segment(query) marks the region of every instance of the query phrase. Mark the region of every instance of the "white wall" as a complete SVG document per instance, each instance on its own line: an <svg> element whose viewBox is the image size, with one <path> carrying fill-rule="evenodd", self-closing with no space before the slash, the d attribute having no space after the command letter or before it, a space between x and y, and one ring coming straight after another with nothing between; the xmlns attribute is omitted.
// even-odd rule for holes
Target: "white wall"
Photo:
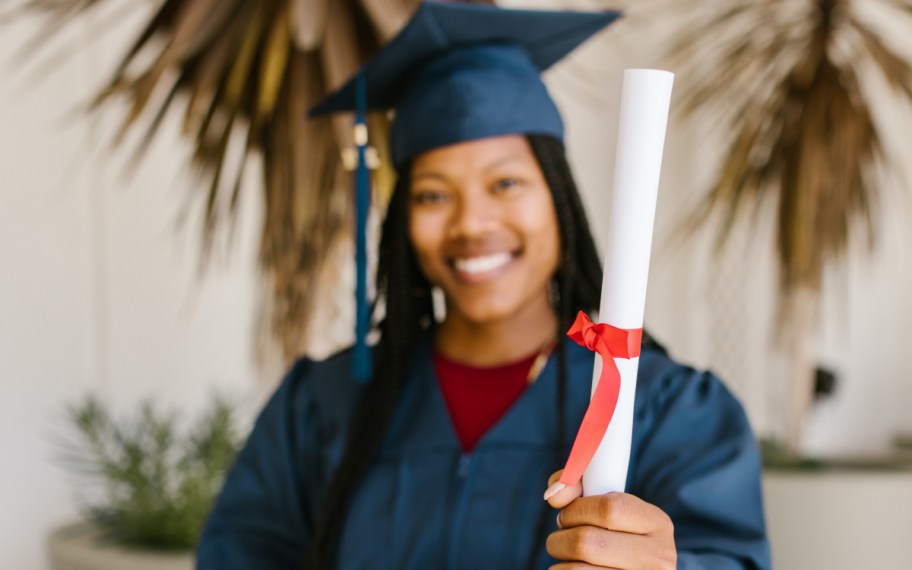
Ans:
<svg viewBox="0 0 912 570"><path fill-rule="evenodd" d="M21 570L44 569L43 538L50 526L74 516L73 488L64 473L53 464L50 440L64 403L92 388L122 409L151 393L162 401L197 409L214 386L260 398L275 376L258 372L252 353L253 316L257 291L255 255L259 208L255 190L250 194L234 252L203 281L196 280L195 228L175 233L174 222L188 183L182 176L185 155L173 121L167 124L145 165L127 182L121 175L122 156L100 144L112 121L92 122L67 114L100 83L119 42L130 36L135 20L100 39L87 23L76 23L69 63L37 84L5 67L0 78L0 458L0 567ZM739 243L720 260L709 257L709 236L703 235L675 247L669 230L686 205L694 203L719 149L692 129L674 124L669 131L646 323L679 359L718 369L744 401L755 425L763 432L776 427L779 392L786 366L780 353L770 348L773 274L769 235L752 235L753 250ZM876 255L862 263L853 255L843 272L834 272L825 297L819 357L842 373L842 386L836 397L813 412L806 447L817 452L863 451L884 447L894 431L912 431L905 407L912 399L912 352L907 349L912 308L905 293L912 289L912 265L904 248L911 240L908 200L901 205L885 204L884 236ZM662 34L642 34L635 20L590 43L547 77L568 123L568 143L597 235L610 184L620 77L623 67L656 66ZM8 54L25 42L34 27L28 22L19 22L0 33L0 53ZM554 5L526 0L521 4Z"/></svg>
<svg viewBox="0 0 912 570"><path fill-rule="evenodd" d="M763 485L773 558L773 567L777 570L855 570L860 568L897 569L912 568L912 547L908 544L912 529L912 473L863 471L809 473L772 472L765 475Z"/></svg>
<svg viewBox="0 0 912 570"><path fill-rule="evenodd" d="M15 72L19 65L3 65L0 83L0 458L0 567L15 570L45 569L44 538L49 527L75 516L75 484L54 462L53 436L60 431L62 406L92 389L123 411L147 395L192 414L214 389L257 401L261 395L251 347L253 310L256 296L255 255L258 203L247 203L236 250L203 280L196 279L196 227L176 232L177 213L189 186L182 176L184 149L178 143L174 120L169 123L147 161L130 181L123 176L122 161L101 140L112 121L92 122L72 112L98 86L120 43L135 21L105 38L96 38L86 23L72 25L74 48L58 72L41 76L41 83ZM0 32L0 53L9 54L24 44L36 28L29 22L17 22Z"/></svg>

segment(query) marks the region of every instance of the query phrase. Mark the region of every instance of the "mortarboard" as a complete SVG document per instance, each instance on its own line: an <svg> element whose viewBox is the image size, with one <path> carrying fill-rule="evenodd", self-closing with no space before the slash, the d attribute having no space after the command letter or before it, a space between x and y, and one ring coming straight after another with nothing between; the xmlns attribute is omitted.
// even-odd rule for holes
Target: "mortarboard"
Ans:
<svg viewBox="0 0 912 570"><path fill-rule="evenodd" d="M505 134L546 134L563 141L562 119L539 74L594 34L618 18L619 12L577 12L501 9L493 6L453 2L423 2L405 28L349 81L310 111L310 116L355 111L355 142L358 147L356 241L357 278L356 285L357 308L356 319L355 377L364 381L371 375L370 354L366 344L369 321L366 268L366 223L369 204L369 177L366 163L367 133L364 117L368 110L396 110L390 134L393 160L397 168L419 153L450 144Z"/></svg>

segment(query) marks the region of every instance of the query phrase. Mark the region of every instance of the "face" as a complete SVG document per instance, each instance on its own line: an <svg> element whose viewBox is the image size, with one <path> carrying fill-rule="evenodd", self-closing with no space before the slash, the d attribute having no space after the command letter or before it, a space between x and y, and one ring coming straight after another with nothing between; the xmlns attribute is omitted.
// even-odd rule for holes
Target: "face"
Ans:
<svg viewBox="0 0 912 570"><path fill-rule="evenodd" d="M527 140L519 134L465 142L426 152L413 160L409 203L409 232L419 265L430 282L442 288L447 300L447 319L458 318L478 326L503 321L532 310L549 310L547 286L559 263L559 231L551 193Z"/></svg>

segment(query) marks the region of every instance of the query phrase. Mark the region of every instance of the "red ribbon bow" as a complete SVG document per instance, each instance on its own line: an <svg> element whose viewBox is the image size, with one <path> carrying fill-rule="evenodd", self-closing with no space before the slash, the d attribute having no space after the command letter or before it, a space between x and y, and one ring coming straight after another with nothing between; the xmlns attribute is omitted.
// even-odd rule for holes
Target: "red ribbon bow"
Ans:
<svg viewBox="0 0 912 570"><path fill-rule="evenodd" d="M569 486L575 485L581 480L583 473L594 455L610 423L617 404L620 388L620 374L614 359L619 358L629 359L639 356L642 337L642 329L623 329L600 323L592 323L587 314L581 310L567 334L575 342L599 354L602 358L602 368L598 384L583 419L559 482Z"/></svg>

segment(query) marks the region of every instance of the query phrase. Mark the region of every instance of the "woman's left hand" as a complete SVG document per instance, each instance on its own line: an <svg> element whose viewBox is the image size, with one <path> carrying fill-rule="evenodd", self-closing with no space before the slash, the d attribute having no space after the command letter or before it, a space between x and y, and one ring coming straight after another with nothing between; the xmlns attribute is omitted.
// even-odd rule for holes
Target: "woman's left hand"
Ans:
<svg viewBox="0 0 912 570"><path fill-rule="evenodd" d="M549 504L558 510L558 529L547 538L548 553L561 562L553 566L551 570L577 570L599 568L619 570L659 570L676 568L677 555L674 539L673 523L667 514L658 507L627 493L611 493L583 498L581 485L561 488L547 497ZM549 480L549 492L554 491L561 472L557 471Z"/></svg>

